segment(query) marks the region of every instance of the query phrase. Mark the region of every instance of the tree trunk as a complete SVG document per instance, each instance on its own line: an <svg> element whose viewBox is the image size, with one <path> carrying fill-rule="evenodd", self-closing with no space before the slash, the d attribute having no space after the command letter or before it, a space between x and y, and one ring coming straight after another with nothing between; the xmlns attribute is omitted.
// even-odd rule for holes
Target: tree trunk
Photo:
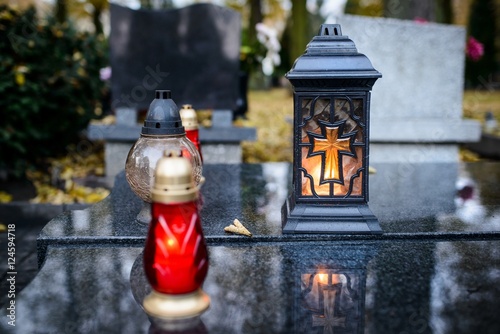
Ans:
<svg viewBox="0 0 500 334"><path fill-rule="evenodd" d="M308 40L309 31L308 28L308 12L306 6L306 1L300 0L292 0L292 5L291 18L292 20L291 25L290 44L290 59L292 63L300 56L304 53Z"/></svg>
<svg viewBox="0 0 500 334"><path fill-rule="evenodd" d="M55 15L57 22L62 23L67 22L68 12L66 0L57 0L55 10L56 10Z"/></svg>
<svg viewBox="0 0 500 334"><path fill-rule="evenodd" d="M384 16L385 17L391 18L406 19L408 15L409 7L409 2L408 0L404 1L398 0L383 0Z"/></svg>
<svg viewBox="0 0 500 334"><path fill-rule="evenodd" d="M435 21L435 7L434 0L383 0L384 8L384 16L386 17L402 19L411 20L418 18L424 19L428 21Z"/></svg>
<svg viewBox="0 0 500 334"><path fill-rule="evenodd" d="M95 34L98 35L103 34L103 26L100 17L102 12L102 8L96 7L94 7L94 10L92 16L93 22L95 29Z"/></svg>
<svg viewBox="0 0 500 334"><path fill-rule="evenodd" d="M452 24L453 22L453 15L452 0L437 0L436 3L436 22L448 24Z"/></svg>
<svg viewBox="0 0 500 334"><path fill-rule="evenodd" d="M256 24L262 22L263 19L261 3L261 0L249 0L250 4L250 12L248 32L248 37L249 45L254 46L258 43L257 38L256 28Z"/></svg>

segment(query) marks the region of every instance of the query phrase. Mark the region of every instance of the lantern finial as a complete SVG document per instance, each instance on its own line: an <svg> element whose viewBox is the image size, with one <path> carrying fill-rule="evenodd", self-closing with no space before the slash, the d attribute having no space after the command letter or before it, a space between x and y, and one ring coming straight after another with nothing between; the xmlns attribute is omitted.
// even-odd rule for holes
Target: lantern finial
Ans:
<svg viewBox="0 0 500 334"><path fill-rule="evenodd" d="M340 24L322 24L320 28L320 30L318 34L321 36L342 36L342 33Z"/></svg>

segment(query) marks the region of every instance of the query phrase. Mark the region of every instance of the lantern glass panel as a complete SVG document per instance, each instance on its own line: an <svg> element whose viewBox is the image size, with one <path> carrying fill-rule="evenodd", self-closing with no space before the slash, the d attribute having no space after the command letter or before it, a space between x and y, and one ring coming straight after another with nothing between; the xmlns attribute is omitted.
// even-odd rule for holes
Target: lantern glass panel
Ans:
<svg viewBox="0 0 500 334"><path fill-rule="evenodd" d="M363 179L365 172L364 162L366 154L366 94L335 94L313 96L297 94L298 103L301 113L298 125L301 135L299 144L300 150L300 193L303 198L328 198L363 197L365 192Z"/></svg>

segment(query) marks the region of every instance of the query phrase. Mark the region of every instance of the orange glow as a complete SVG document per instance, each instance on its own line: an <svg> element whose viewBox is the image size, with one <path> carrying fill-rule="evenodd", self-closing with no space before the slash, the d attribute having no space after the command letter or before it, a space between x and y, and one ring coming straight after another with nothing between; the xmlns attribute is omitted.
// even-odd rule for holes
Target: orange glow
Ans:
<svg viewBox="0 0 500 334"><path fill-rule="evenodd" d="M316 276L319 283L323 284L327 284L328 282L328 278L329 274L317 274Z"/></svg>
<svg viewBox="0 0 500 334"><path fill-rule="evenodd" d="M300 142L301 146L300 155L300 166L305 171L300 174L301 182L301 196L310 197L314 196L328 198L334 197L341 198L347 196L359 196L363 194L363 180L365 176L361 170L363 166L365 148L363 148L365 128L359 119L363 119L364 102L362 98L351 99L339 96L332 98L328 97L308 98L301 99L303 125L300 126Z"/></svg>
<svg viewBox="0 0 500 334"><path fill-rule="evenodd" d="M176 243L173 239L167 239L167 244L169 247L173 247Z"/></svg>
<svg viewBox="0 0 500 334"><path fill-rule="evenodd" d="M325 162L323 180L341 180L341 172L342 165L341 160L339 163L339 154L344 153L351 153L350 140L351 134L349 137L339 138L339 131L340 127L325 127L325 138L313 137L313 148L312 153L318 153L324 155L324 164Z"/></svg>

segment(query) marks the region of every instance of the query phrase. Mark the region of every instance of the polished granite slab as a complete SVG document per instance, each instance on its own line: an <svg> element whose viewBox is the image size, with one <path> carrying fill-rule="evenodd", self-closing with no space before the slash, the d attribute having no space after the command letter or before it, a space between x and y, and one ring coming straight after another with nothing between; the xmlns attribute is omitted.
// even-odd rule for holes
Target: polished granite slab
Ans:
<svg viewBox="0 0 500 334"><path fill-rule="evenodd" d="M373 241L302 241L242 243L209 246L210 266L204 289L211 298L211 307L202 316L202 325L197 328L196 333L456 333L500 333L500 319L498 313L500 302L500 241L377 240ZM153 328L138 302L149 290L141 269L142 247L50 246L44 266L32 283L16 297L16 327L12 328L4 321L0 321L0 330L16 333L149 333L160 333ZM5 308L0 313L5 320Z"/></svg>
<svg viewBox="0 0 500 334"><path fill-rule="evenodd" d="M500 333L500 319L497 315L500 303L500 164L484 162L471 164L374 164L377 172L370 176L370 206L379 219L384 233L378 236L360 235L281 235L281 207L290 190L290 164L276 163L249 165L206 165L204 173L207 181L203 188L203 226L209 247L210 265L204 289L211 296L211 307L202 317L202 324L192 332L205 333ZM129 188L122 174L117 179L112 195L92 207L63 214L47 224L38 239L43 265L37 276L16 298L16 328L7 325L6 308L0 309L0 332L15 333L159 333L150 323L139 303L150 288L144 278L140 262L146 227L134 220L142 204ZM252 238L228 235L222 229L237 217L255 234Z"/></svg>
<svg viewBox="0 0 500 334"><path fill-rule="evenodd" d="M286 163L245 164L235 165L205 165L203 173L207 180L202 189L203 206L201 212L204 231L208 243L302 240L329 240L421 238L448 238L481 237L485 234L500 236L500 163L488 162L466 164L450 163L414 163L398 163L374 164L377 173L370 175L370 207L378 218L384 233L378 236L362 235L287 235L281 233L281 207L287 198L291 184L291 165ZM44 260L45 249L48 245L73 244L102 244L140 246L144 244L147 226L136 221L135 217L142 207L142 202L131 190L122 173L117 176L112 194L101 202L87 209L68 212L50 221L42 231L38 239L40 263ZM223 228L231 223L236 217L255 235L250 239L225 233Z"/></svg>

